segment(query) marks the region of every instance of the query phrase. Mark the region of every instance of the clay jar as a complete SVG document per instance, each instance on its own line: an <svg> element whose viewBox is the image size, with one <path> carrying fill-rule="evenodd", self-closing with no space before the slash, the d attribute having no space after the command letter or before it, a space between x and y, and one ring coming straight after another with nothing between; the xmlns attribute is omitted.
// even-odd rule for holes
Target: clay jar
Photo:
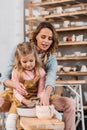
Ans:
<svg viewBox="0 0 87 130"><path fill-rule="evenodd" d="M86 72L87 70L87 69L86 65L82 65L80 72L81 71L82 72Z"/></svg>
<svg viewBox="0 0 87 130"><path fill-rule="evenodd" d="M36 107L36 116L41 119L51 119L53 116L54 110L54 106L53 105L45 106L40 105L42 106L38 105Z"/></svg>
<svg viewBox="0 0 87 130"><path fill-rule="evenodd" d="M63 26L64 27L69 27L70 26L70 22L71 21L68 20L64 21Z"/></svg>

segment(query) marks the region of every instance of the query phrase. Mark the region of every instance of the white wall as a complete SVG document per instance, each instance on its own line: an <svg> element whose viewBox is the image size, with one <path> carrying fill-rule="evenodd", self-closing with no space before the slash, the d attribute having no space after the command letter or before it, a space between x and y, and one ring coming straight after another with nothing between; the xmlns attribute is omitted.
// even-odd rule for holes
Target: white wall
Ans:
<svg viewBox="0 0 87 130"><path fill-rule="evenodd" d="M24 41L24 1L22 0L0 0L0 72L1 74L4 70L9 58L9 53L12 49L14 45L20 42Z"/></svg>

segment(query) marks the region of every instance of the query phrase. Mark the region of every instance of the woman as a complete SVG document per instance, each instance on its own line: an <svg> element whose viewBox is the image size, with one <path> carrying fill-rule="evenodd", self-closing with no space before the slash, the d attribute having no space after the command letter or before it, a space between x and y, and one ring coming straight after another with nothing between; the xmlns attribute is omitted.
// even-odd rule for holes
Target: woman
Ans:
<svg viewBox="0 0 87 130"><path fill-rule="evenodd" d="M37 48L39 55L41 58L44 64L45 69L47 74L46 77L45 90L43 94L40 98L40 104L43 105L49 105L50 97L51 93L52 93L55 86L56 75L57 69L57 63L56 58L54 54L56 51L58 44L58 37L56 32L54 28L50 23L46 22L41 22L35 31L31 40L33 40ZM52 103L55 105L56 109L64 112L64 118L65 126L65 130L75 130L75 105L73 99L72 99L65 97L61 97L57 96L51 100L51 104ZM13 82L9 79L10 76L11 66L9 66L8 73L7 71L6 75L3 80L4 81L4 85L8 87L15 88L20 94L25 95L28 93L23 89L23 85L22 84L20 88L20 85ZM13 56L11 61L10 59L10 65L11 65L13 60Z"/></svg>
<svg viewBox="0 0 87 130"><path fill-rule="evenodd" d="M42 96L41 100L41 104L43 105L47 105L49 104L49 100L51 92L52 92L54 87L55 87L56 74L57 70L57 63L55 55L54 55L58 46L58 37L56 32L54 28L50 23L46 22L42 22L42 24L41 22L35 31L31 40L33 40L33 42L37 47L38 52L40 57L41 58L44 65L47 73L45 87L46 87L45 91L46 90L44 94L44 100Z"/></svg>

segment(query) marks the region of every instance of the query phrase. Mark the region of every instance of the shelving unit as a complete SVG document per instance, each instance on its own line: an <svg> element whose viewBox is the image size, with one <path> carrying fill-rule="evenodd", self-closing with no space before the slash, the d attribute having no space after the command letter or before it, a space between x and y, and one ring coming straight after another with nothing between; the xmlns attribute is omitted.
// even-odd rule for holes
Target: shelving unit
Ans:
<svg viewBox="0 0 87 130"><path fill-rule="evenodd" d="M38 25L41 20L51 21L49 20L51 20L54 25L57 20L57 23L61 21L62 21L62 25L58 28L59 27L56 27L56 31L57 31L60 38L62 34L62 39L60 39L59 48L59 52L60 50L60 49L66 47L70 47L70 49L81 46L84 47L87 45L87 38L86 41L82 40L83 41L69 41L63 42L63 33L65 32L66 35L70 34L68 33L75 34L73 33L77 32L75 33L79 35L82 31L83 36L85 31L86 33L87 27L87 23L86 25L78 26L80 25L76 26L73 26L63 27L63 21L68 20L72 21L74 17L74 21L78 20L82 20L82 19L86 20L87 16L87 8L85 7L87 3L84 0L83 2L79 0L62 0L58 1L54 0L49 0L51 1L44 1L36 3L28 3L28 7L27 5L29 12L29 17L26 17L25 20L29 26L29 31L28 29L25 33L27 37L32 37L32 32L34 31L33 26L37 24ZM52 11L57 9L57 7L63 7L63 9L70 8L81 7L81 9L74 11L67 12L63 11L62 13L52 13L51 11L51 14L46 15L42 15L40 14L36 16L34 16L33 11L34 8L38 8L36 7L44 7L47 12L47 9L50 13L50 10ZM72 56L74 57L68 56L69 57L65 56L60 56L62 57L57 57L57 59L59 63L59 64L64 61L65 62L70 61L74 62L73 61L77 62L80 61L85 61L87 60L87 56ZM80 73L81 72L69 72L69 74L67 73L66 75L70 75L70 73L72 73L76 75L76 74L77 73L77 75L79 74L83 75L82 74L82 72ZM58 75L64 75L64 72L59 72ZM86 76L86 71L85 74ZM50 8L49 7L50 4ZM55 19L56 17L56 20Z"/></svg>
<svg viewBox="0 0 87 130"><path fill-rule="evenodd" d="M29 16L25 17L25 24L30 26L28 27L30 28L26 29L25 36L30 38L32 37L32 33L34 30L34 28L33 27L38 25L41 21L49 21L55 26L55 24L59 24L60 25L59 27L55 27L57 32L59 37L59 41L58 52L61 52L62 56L58 56L58 53L57 56L58 64L61 65L68 66L75 67L76 63L80 62L83 66L85 64L87 67L87 61L86 63L87 57L87 37L87 2L86 0L80 1L82 0L55 0L45 1L41 0L43 1L40 3L28 3L27 8L29 11ZM61 77L66 76L71 77L75 76L76 77L80 76L82 77L87 76L87 70L86 72L78 71L73 71L67 72L61 71L56 73L58 74L57 75ZM34 9L40 7L46 9L44 10L49 12L49 14L45 15L39 14L35 16L33 12ZM80 56L73 55L75 56L69 56L69 55L75 52L78 51L76 52L80 51L82 53L86 53L86 55L84 56L78 55ZM72 11L64 11L68 8L75 8L77 7L81 7L80 9ZM82 25L76 24L78 25L71 25L72 22L79 22L77 21L82 21L83 23ZM62 9L64 10L60 13L57 12L57 8L60 7L64 8ZM68 21L71 23L66 27L64 27L64 21ZM83 38L79 40L77 38L79 35L83 35ZM64 37L66 37L66 36L71 40L65 41L64 42ZM75 36L75 40L72 40L72 36L74 35ZM67 54L68 56L66 56L64 55ZM86 128L82 129L85 130L85 129Z"/></svg>

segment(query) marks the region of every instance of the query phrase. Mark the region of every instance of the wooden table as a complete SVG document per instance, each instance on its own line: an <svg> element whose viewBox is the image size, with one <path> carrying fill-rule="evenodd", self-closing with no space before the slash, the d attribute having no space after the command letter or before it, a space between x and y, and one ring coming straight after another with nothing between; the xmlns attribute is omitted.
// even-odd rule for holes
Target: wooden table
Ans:
<svg viewBox="0 0 87 130"><path fill-rule="evenodd" d="M64 122L57 119L53 119L55 118L47 120L35 118L24 117L20 117L20 123L21 127L25 130L47 130L45 129L49 130L47 129L54 130L56 129L57 130L64 130Z"/></svg>

